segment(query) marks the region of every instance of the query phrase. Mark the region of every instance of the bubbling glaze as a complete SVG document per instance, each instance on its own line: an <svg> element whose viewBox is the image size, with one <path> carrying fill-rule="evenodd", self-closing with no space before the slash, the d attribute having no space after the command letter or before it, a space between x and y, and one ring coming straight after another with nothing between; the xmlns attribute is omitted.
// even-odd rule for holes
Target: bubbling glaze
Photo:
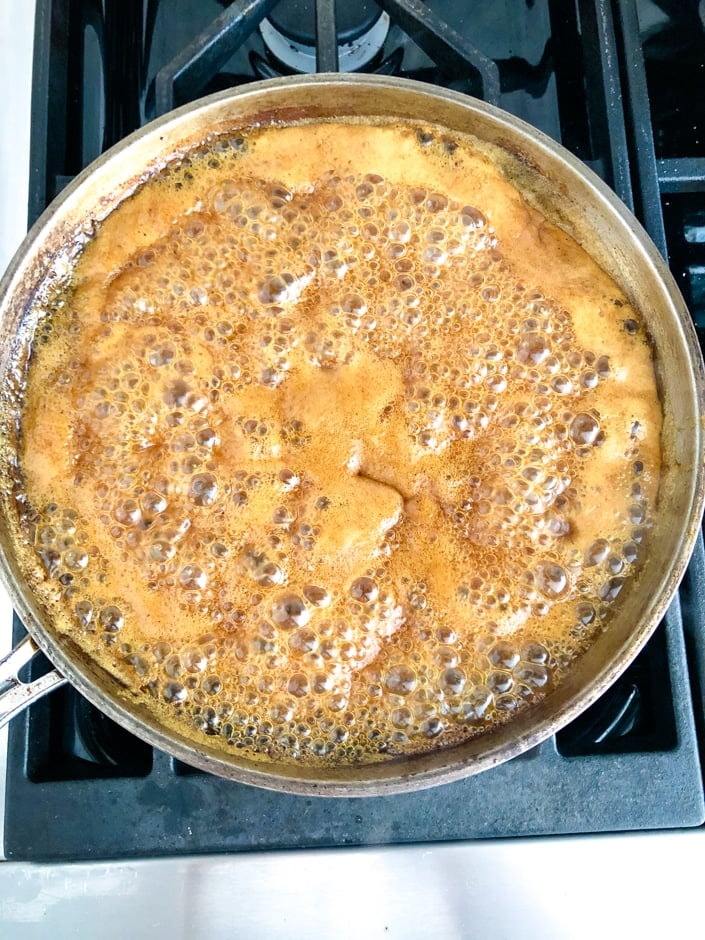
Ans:
<svg viewBox="0 0 705 940"><path fill-rule="evenodd" d="M356 763L437 748L486 732L542 699L610 621L622 589L637 571L659 484L661 414L645 328L621 291L576 243L528 206L481 142L403 123L302 123L221 134L157 172L106 219L75 265L71 289L50 303L37 329L21 411L19 555L57 625L181 734L267 761Z"/></svg>

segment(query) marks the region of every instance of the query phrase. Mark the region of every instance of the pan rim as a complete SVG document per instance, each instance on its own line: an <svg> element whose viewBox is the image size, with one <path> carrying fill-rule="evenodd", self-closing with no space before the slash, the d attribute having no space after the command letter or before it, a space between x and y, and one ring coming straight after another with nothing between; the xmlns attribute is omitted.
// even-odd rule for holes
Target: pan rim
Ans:
<svg viewBox="0 0 705 940"><path fill-rule="evenodd" d="M333 796L362 796L404 792L452 781L486 769L523 752L547 738L590 705L619 675L644 645L673 599L694 547L705 502L703 416L705 397L705 383L702 359L693 324L666 263L644 231L614 193L589 168L539 130L496 107L459 93L396 77L330 73L268 80L207 96L155 120L117 144L75 178L39 218L22 243L0 284L0 321L4 317L8 299L14 297L33 249L53 223L71 208L89 181L94 181L101 168L116 161L134 144L144 144L181 126L184 119L195 114L205 115L227 102L256 100L281 88L325 86L343 91L364 87L371 91L387 88L402 94L459 107L467 114L482 115L510 133L559 158L594 192L599 205L630 230L652 271L664 287L692 370L689 374L691 391L698 403L699 422L695 429L695 466L681 552L656 587L658 601L651 604L649 615L630 636L628 657L606 665L592 683L554 712L551 723L518 736L509 743L491 747L491 735L483 736L490 744L479 758L463 762L457 755L463 744L433 753L436 766L426 767L429 756L423 754L396 761L342 767L340 778L315 780L275 773L273 768L286 769L288 765L263 765L264 771L248 760L246 767L216 758L205 748L201 748L136 717L134 710L115 695L107 697L81 663L78 669L75 661L43 626L31 601L18 588L10 559L0 550L0 575L27 630L46 655L62 670L72 684L100 710L156 747L193 766L263 788L301 794ZM374 771L404 763L408 770L390 779Z"/></svg>

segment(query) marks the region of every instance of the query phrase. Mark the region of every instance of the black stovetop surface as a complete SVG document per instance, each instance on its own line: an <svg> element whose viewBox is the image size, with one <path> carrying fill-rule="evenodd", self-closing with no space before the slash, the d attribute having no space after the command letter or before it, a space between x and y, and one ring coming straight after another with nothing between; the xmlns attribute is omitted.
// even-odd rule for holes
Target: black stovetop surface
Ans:
<svg viewBox="0 0 705 940"><path fill-rule="evenodd" d="M705 820L701 760L705 731L705 557L701 538L678 597L646 648L599 702L566 729L523 756L476 777L419 793L379 798L335 799L296 797L259 790L198 772L132 738L67 686L36 704L10 725L4 853L12 859L83 859L274 848L367 844L700 826ZM639 217L670 264L692 312L701 340L705 329L705 114L701 106L705 81L705 34L697 0L514 0L470 5L454 0L382 0L392 22L383 45L363 70L404 75L483 97L543 129L595 169ZM316 62L316 49L307 50L315 20L303 0L252 0L230 4L207 0L145 0L128 4L109 0L37 0L29 221L33 221L67 182L112 143L161 112L214 90L292 71L268 51L255 25L264 13ZM332 70L347 57L330 42L333 2L318 0L318 67ZM337 5L338 21L356 41L351 3ZM363 1L365 26L379 15L376 5Z"/></svg>

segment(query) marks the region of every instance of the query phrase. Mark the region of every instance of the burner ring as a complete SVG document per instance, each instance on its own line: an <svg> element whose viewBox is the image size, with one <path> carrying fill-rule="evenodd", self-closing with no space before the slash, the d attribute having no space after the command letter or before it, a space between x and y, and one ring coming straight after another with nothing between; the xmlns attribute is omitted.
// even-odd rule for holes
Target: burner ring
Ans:
<svg viewBox="0 0 705 940"><path fill-rule="evenodd" d="M316 70L316 46L298 42L285 35L267 19L263 19L259 27L259 31L267 49L280 63L296 72L304 74L314 74ZM363 68L372 61L384 46L390 27L390 19L387 13L382 13L373 25L365 32L355 39L341 44L338 49L339 67L340 72L352 72Z"/></svg>

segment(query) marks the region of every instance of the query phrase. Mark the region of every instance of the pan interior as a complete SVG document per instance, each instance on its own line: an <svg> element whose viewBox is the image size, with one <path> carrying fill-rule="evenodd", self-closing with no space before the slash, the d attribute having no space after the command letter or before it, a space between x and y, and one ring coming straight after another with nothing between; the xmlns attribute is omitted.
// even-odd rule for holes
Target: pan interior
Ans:
<svg viewBox="0 0 705 940"><path fill-rule="evenodd" d="M45 626L47 618L9 551L6 563L16 584L19 611L72 680L108 712L183 759L217 772L266 785L294 789L330 783L331 792L352 782L362 787L389 789L428 784L481 769L521 751L550 733L583 706L628 663L655 625L679 577L693 537L700 500L699 379L682 365L693 362L692 340L681 302L650 247L634 231L614 200L597 183L577 171L571 160L509 119L464 99L428 93L401 82L319 80L268 85L239 96L220 96L167 121L126 145L120 159L107 160L57 208L51 226L41 228L14 279L26 282L32 265L67 253L66 247L86 239L86 215L94 208L96 192L113 193L100 212L105 215L131 192L144 174L144 156L149 153L153 167L203 137L206 129L303 116L359 118L401 116L423 123L425 115L433 112L450 134L469 132L488 144L506 176L519 185L526 200L569 233L607 270L643 317L657 351L656 363L664 414L662 446L669 459L665 462L659 494L659 512L649 536L649 554L636 582L624 600L619 614L557 689L534 708L492 734L445 750L370 766L304 768L298 764L264 767L256 761L228 756L206 744L195 745L172 727L165 728L108 672L88 664L68 640ZM9 290L3 318L19 336L31 326L24 318L28 297ZM21 356L6 355L5 368L21 372ZM125 180L125 157L135 172ZM12 394L6 393L8 418ZM663 558L677 561L665 568ZM317 105L310 108L313 88Z"/></svg>

